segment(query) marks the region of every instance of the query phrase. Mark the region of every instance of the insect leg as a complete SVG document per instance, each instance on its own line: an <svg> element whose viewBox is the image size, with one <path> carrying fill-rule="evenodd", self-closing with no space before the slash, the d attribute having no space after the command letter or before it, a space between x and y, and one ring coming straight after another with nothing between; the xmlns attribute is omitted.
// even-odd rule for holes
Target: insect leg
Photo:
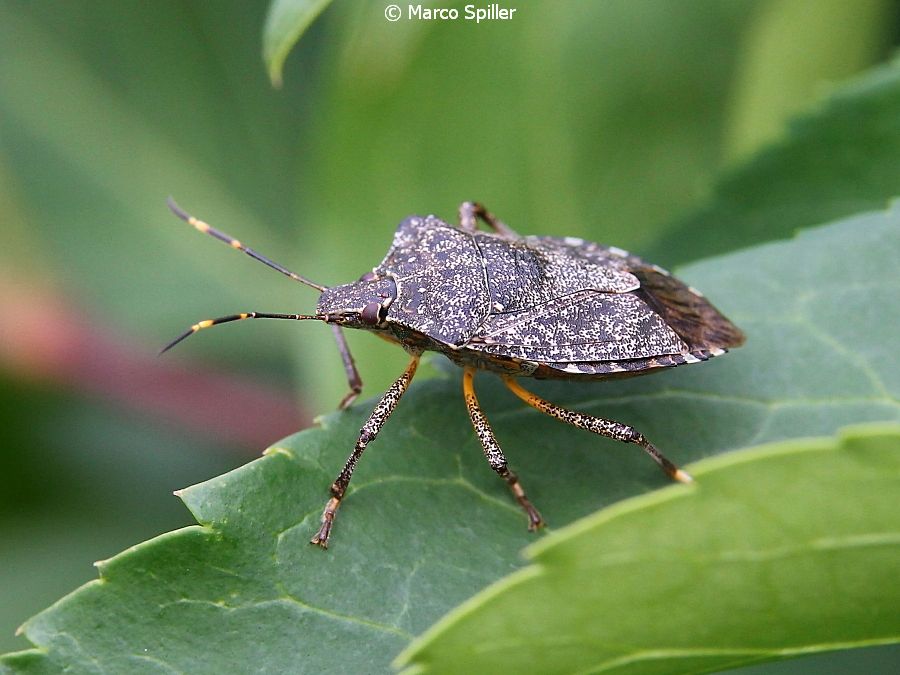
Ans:
<svg viewBox="0 0 900 675"><path fill-rule="evenodd" d="M387 390L362 427L356 444L346 463L331 487L331 496L322 512L320 528L309 542L327 548L331 530L335 514L344 496L354 470L367 445L375 439L381 428L393 411L403 394L407 389L416 371L420 357L420 353L414 353L404 372Z"/></svg>
<svg viewBox="0 0 900 675"><path fill-rule="evenodd" d="M503 376L504 382L514 394L537 410L573 426L613 439L638 445L655 461L670 478L685 483L693 482L693 478L685 471L677 467L634 428L619 422L569 410L553 404L526 390L512 376Z"/></svg>
<svg viewBox="0 0 900 675"><path fill-rule="evenodd" d="M475 368L465 366L463 376L464 397L471 421L483 448L484 454L492 469L506 481L517 501L527 514L529 521L529 530L534 531L543 525L543 520L540 514L527 497L516 474L509 470L506 459L494 436L493 431L478 403L474 390L473 381Z"/></svg>
<svg viewBox="0 0 900 675"><path fill-rule="evenodd" d="M343 410L349 407L362 391L363 383L356 367L355 362L340 326L335 324L331 324L332 329L342 361L350 390L341 401L338 407L339 410Z"/></svg>
<svg viewBox="0 0 900 675"><path fill-rule="evenodd" d="M481 204L476 202L463 202L459 208L459 220L461 229L468 232L473 232L477 230L477 219L479 218L483 221L502 237L515 240L520 239L520 235L513 230L490 212Z"/></svg>

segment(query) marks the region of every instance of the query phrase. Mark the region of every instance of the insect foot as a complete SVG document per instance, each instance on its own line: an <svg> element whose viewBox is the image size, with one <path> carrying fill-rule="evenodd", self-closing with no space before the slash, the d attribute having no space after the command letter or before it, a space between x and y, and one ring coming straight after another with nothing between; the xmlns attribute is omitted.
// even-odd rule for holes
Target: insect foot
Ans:
<svg viewBox="0 0 900 675"><path fill-rule="evenodd" d="M504 477L518 503L525 511L529 519L528 530L535 531L544 526L545 522L540 514L528 498L523 489L516 474L508 470Z"/></svg>
<svg viewBox="0 0 900 675"><path fill-rule="evenodd" d="M315 544L327 549L331 530L335 514L341 500L336 497L332 497L327 503L323 512L319 529L309 542Z"/></svg>

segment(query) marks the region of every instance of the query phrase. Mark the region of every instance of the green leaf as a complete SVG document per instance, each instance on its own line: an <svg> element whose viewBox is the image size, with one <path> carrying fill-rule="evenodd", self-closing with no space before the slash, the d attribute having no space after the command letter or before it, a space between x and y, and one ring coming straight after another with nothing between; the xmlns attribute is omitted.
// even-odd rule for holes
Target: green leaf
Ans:
<svg viewBox="0 0 900 675"><path fill-rule="evenodd" d="M900 487L900 424L850 426L836 439L796 439L705 460L693 468L697 482L689 489L669 488L621 502L560 531L527 549L532 564L495 584L462 605L404 651L397 661L417 673L504 672L552 674L581 672L626 673L701 673L810 653L900 641L900 587L896 583L896 562L900 553L900 525L896 517Z"/></svg>
<svg viewBox="0 0 900 675"><path fill-rule="evenodd" d="M755 5L756 11L748 23L741 48L742 55L735 72L725 149L729 158L736 159L773 141L782 133L786 117L803 111L811 101L821 97L823 82L840 82L854 75L874 61L882 60L891 30L884 20L889 16L896 16L896 8L890 0L869 0L851 5L841 0L818 1L814 18L800 2L776 2ZM797 58L798 54L816 54L816 58Z"/></svg>
<svg viewBox="0 0 900 675"><path fill-rule="evenodd" d="M294 266L289 244L315 237L315 233L297 226L296 214L282 195L298 190L292 171L295 138L304 121L294 95L273 92L264 77L231 80L208 75L213 70L246 72L245 62L255 57L256 36L233 35L233 26L261 22L255 3L239 3L228 7L198 6L163 12L147 6L139 10L114 3L103 9L64 5L0 6L0 159L16 169L9 181L20 194L35 240L38 262L0 249L0 265L18 265L67 289L85 307L96 307L97 315L154 345L211 311L258 306L262 299L284 308L308 299L292 284L284 284L261 265L221 250L212 242L189 231L165 206L166 195L174 195L185 208L235 234L286 265ZM242 361L260 367L257 352L269 354L283 367L288 345L272 339L263 349L240 352ZM84 46L103 45L117 55L111 59ZM204 347L211 353L223 347L215 339ZM106 17L102 31L96 20L98 15Z"/></svg>
<svg viewBox="0 0 900 675"><path fill-rule="evenodd" d="M99 564L100 577L26 623L23 632L38 648L7 656L1 663L16 673L68 668L81 672L268 670L378 672L417 634L470 595L521 566L517 551L533 539L504 485L487 468L461 402L457 377L415 385L363 459L338 518L331 549L325 552L308 545L331 481L342 464L372 403L326 417L322 427L293 436L258 461L180 493L201 525L160 536ZM691 266L681 276L704 291L748 333L748 346L708 364L628 381L583 385L534 383L542 394L572 407L633 423L675 460L684 462L761 442L833 433L841 426L858 421L900 421L900 366L894 346L895 321L900 312L896 261L900 256L900 210L863 215L804 233L792 241L771 244ZM668 484L642 452L571 429L521 406L493 377L477 380L485 410L523 482L551 525L560 526L612 502ZM778 587L761 583L759 602L777 609ZM728 537L728 529L706 532L712 539ZM631 607L635 618L655 608Z"/></svg>
<svg viewBox="0 0 900 675"><path fill-rule="evenodd" d="M290 51L302 35L323 10L330 4L331 0L271 0L263 31L263 55L272 84L276 87L281 87L283 65Z"/></svg>
<svg viewBox="0 0 900 675"><path fill-rule="evenodd" d="M812 111L792 121L784 138L732 172L718 184L709 204L674 228L651 246L665 260L688 260L732 250L738 245L749 245L780 237L799 228L811 226L871 209L883 208L890 199L900 194L900 173L896 169L900 152L900 59L869 71L837 89Z"/></svg>

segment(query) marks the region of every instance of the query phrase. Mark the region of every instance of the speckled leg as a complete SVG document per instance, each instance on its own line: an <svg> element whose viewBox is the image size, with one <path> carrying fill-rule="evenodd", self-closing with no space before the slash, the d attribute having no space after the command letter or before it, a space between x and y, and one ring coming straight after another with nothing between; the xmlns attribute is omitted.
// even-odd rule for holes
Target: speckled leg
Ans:
<svg viewBox="0 0 900 675"><path fill-rule="evenodd" d="M503 376L504 382L514 394L534 408L561 421L594 433L623 442L633 443L642 447L670 478L687 483L693 480L689 474L676 466L669 460L635 429L619 422L565 409L543 399L521 387L514 377Z"/></svg>
<svg viewBox="0 0 900 675"><path fill-rule="evenodd" d="M521 238L520 235L513 230L490 212L482 205L476 202L463 202L459 208L459 216L460 228L465 231L472 232L477 231L477 219L480 218L497 233L506 239L517 240Z"/></svg>
<svg viewBox="0 0 900 675"><path fill-rule="evenodd" d="M491 427L479 405L474 391L473 380L475 370L471 367L465 367L463 377L464 396L471 421L483 448L484 454L492 469L506 481L517 501L527 514L529 521L529 530L535 530L543 525L543 520L540 514L529 500L516 474L509 470L505 456L495 438Z"/></svg>
<svg viewBox="0 0 900 675"><path fill-rule="evenodd" d="M334 517L348 486L353 472L368 443L374 440L385 422L392 413L403 394L407 389L416 371L421 354L415 353L403 373L385 393L368 418L361 429L359 437L353 450L340 473L331 487L331 497L326 504L322 514L320 528L310 542L327 548Z"/></svg>

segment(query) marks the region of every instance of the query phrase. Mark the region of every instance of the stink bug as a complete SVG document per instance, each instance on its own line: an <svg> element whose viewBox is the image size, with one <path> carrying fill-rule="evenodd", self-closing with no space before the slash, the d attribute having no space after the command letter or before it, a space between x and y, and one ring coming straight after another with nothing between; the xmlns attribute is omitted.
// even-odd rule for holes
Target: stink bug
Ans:
<svg viewBox="0 0 900 675"><path fill-rule="evenodd" d="M432 216L410 216L398 226L384 261L352 283L325 288L283 267L183 211L170 199L170 210L196 228L288 276L321 292L314 315L249 312L201 321L166 346L163 353L200 329L232 321L261 318L323 321L331 326L343 361L350 390L339 406L344 409L359 395L362 385L341 328L365 329L400 345L410 354L410 363L379 401L361 429L356 445L331 487L319 528L310 542L327 548L334 518L358 462L368 444L374 440L412 380L423 351L438 351L463 368L463 391L468 413L490 467L505 480L527 516L531 531L544 523L507 461L478 402L472 383L476 369L496 372L514 394L537 410L581 429L641 447L672 479L690 483L691 477L668 460L638 430L620 422L564 409L522 388L519 378L590 380L639 375L674 366L704 361L742 343L745 336L698 292L661 269L623 250L573 238L520 236L478 203L464 202L460 207L458 228ZM477 231L479 218L493 231Z"/></svg>

